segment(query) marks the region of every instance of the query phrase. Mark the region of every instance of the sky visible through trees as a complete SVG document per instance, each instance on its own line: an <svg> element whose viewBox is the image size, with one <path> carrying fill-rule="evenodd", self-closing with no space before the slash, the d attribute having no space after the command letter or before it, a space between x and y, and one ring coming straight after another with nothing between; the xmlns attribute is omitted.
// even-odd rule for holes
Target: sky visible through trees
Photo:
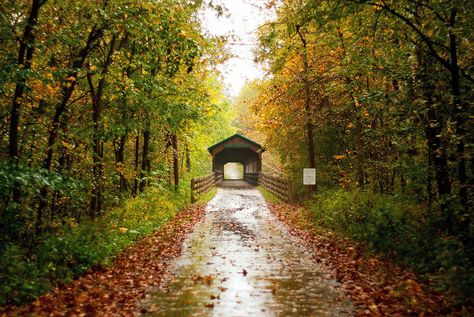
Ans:
<svg viewBox="0 0 474 317"><path fill-rule="evenodd" d="M272 17L275 11L265 8L266 1L234 0L236 1L214 1L213 3L223 6L223 11L221 15L216 15L215 11L211 9L203 10L202 15L204 28L212 34L228 36L229 40L226 46L233 55L230 59L225 62L220 68L228 94L233 97L239 93L246 81L263 77L264 73L261 66L255 63L253 52L258 45L257 36L258 28Z"/></svg>

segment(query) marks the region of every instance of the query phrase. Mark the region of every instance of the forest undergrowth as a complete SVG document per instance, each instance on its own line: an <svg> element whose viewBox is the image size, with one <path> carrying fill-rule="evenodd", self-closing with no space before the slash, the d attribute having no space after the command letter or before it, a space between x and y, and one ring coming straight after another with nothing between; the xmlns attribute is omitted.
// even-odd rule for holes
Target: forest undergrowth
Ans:
<svg viewBox="0 0 474 317"><path fill-rule="evenodd" d="M350 238L366 246L369 253L378 254L416 272L426 284L438 292L449 295L451 300L460 305L474 305L473 297L474 283L474 266L470 258L472 250L467 249L462 241L462 237L450 236L435 230L435 225L431 222L442 222L442 216L434 210L430 211L426 206L406 197L398 196L375 194L369 191L357 190L333 189L324 191L305 203L312 221L316 225L336 232L344 237Z"/></svg>
<svg viewBox="0 0 474 317"><path fill-rule="evenodd" d="M404 213L414 211L418 207L407 203L373 196L367 193L329 190L300 205L285 203L264 188L259 188L273 214L286 225L289 231L300 238L317 261L325 264L332 270L334 278L341 282L343 291L354 301L356 316L404 315L445 316L468 316L474 312L474 303L470 300L472 280L464 279L471 274L472 267L457 249L435 240L434 236L428 238L423 230L427 226L408 223ZM405 226L413 225L412 236L408 238ZM420 244L422 238L428 239Z"/></svg>
<svg viewBox="0 0 474 317"><path fill-rule="evenodd" d="M173 218L189 201L189 197L183 191L176 193L173 188L157 187L152 186L139 196L127 200L122 207L113 208L102 216L92 219L85 219L78 222L73 218L67 219L53 231L46 232L36 238L40 241L29 247L19 243L10 243L3 247L0 265L3 269L0 273L0 305L9 304L18 304L32 300L56 286L66 284L90 270L96 270L110 265L116 255L136 241L151 234Z"/></svg>

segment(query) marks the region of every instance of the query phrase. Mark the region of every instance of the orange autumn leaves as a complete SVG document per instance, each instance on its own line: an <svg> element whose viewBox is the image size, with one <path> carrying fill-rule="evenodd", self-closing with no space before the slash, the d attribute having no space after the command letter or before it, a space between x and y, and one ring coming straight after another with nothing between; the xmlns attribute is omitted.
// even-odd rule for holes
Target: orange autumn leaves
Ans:
<svg viewBox="0 0 474 317"><path fill-rule="evenodd" d="M34 315L61 316L65 314L89 316L131 316L139 312L143 313L156 311L156 304L146 308L141 307L141 302L152 287L159 285L169 264L168 260L180 255L183 240L194 226L204 215L204 209L202 205L195 205L180 212L176 217L153 234L138 242L117 256L110 267L96 267L77 280L71 283L55 289L54 291L39 298L32 303L21 307L5 307L0 311L0 315L10 316L29 316ZM124 233L129 230L122 227L118 229ZM203 279L212 282L212 278Z"/></svg>

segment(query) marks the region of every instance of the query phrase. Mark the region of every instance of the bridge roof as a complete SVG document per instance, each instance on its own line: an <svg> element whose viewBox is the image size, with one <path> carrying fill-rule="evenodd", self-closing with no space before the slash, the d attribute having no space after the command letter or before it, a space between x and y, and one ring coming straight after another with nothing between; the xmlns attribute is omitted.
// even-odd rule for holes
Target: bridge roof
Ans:
<svg viewBox="0 0 474 317"><path fill-rule="evenodd" d="M229 148L233 148L242 147L242 144L231 144L233 143L225 144L235 138L239 138L246 142L251 144L255 146L260 150L264 151L263 147L258 143L242 135L237 133L213 145L208 148L208 151L212 153L213 149L219 146L220 145L224 145L224 147Z"/></svg>

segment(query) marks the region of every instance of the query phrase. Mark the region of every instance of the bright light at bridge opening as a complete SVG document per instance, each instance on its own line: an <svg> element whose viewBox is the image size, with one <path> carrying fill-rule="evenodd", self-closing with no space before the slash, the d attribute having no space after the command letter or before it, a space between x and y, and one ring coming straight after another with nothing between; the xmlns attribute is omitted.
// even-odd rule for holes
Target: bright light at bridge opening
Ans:
<svg viewBox="0 0 474 317"><path fill-rule="evenodd" d="M243 174L244 168L243 164L239 163L232 162L224 165L224 179L243 179Z"/></svg>

